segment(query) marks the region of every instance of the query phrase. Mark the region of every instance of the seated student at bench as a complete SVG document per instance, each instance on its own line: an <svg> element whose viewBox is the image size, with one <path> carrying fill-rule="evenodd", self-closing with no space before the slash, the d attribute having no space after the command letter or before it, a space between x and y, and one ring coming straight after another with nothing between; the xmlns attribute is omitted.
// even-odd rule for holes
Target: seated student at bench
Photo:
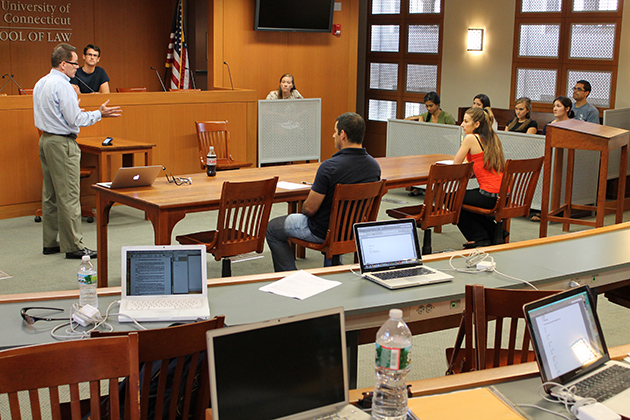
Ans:
<svg viewBox="0 0 630 420"><path fill-rule="evenodd" d="M542 135L546 135L547 126L549 124L574 118L575 115L572 109L572 101L568 97L560 96L553 100L553 113L556 118L552 121L544 126L542 131Z"/></svg>
<svg viewBox="0 0 630 420"><path fill-rule="evenodd" d="M464 204L490 209L495 206L505 166L505 160L501 142L491 126L493 118L492 111L488 108L471 108L466 111L461 125L465 135L464 139L454 159L454 164L461 164L465 160L473 163L473 171L479 184L479 188L465 191ZM494 220L485 216L462 209L458 223L458 227L467 240L463 245L465 249L491 245L495 235L496 224Z"/></svg>
<svg viewBox="0 0 630 420"><path fill-rule="evenodd" d="M511 120L505 128L505 131L518 132L529 134L536 134L538 130L538 123L531 119L531 100L526 97L521 97L516 100L515 105L515 118Z"/></svg>
<svg viewBox="0 0 630 420"><path fill-rule="evenodd" d="M289 99L303 99L303 97L300 93L295 87L294 78L292 74L286 73L281 76L279 86L277 90L272 91L267 95L266 100Z"/></svg>
<svg viewBox="0 0 630 420"><path fill-rule="evenodd" d="M480 93L473 98L473 102L472 107L477 108L487 109L491 110L491 106L490 99L487 94ZM498 131L498 123L492 114L491 126L494 131Z"/></svg>
<svg viewBox="0 0 630 420"><path fill-rule="evenodd" d="M450 113L443 111L440 107L440 103L441 103L439 95L435 92L430 92L424 96L424 102L427 112L417 116L411 116L404 119L409 120L413 120L433 123L454 125L456 124L455 120Z"/></svg>

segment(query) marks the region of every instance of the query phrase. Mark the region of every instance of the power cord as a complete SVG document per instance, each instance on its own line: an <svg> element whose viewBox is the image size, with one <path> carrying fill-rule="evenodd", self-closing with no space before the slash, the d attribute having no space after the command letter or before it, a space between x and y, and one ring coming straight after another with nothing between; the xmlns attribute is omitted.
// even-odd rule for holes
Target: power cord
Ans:
<svg viewBox="0 0 630 420"><path fill-rule="evenodd" d="M108 332L114 331L113 326L106 322L109 316L115 315L124 316L128 318L141 329L147 329L134 319L128 315L116 313L109 313L114 304L120 304L120 299L109 304L103 317L98 310L90 305L85 305L81 308L77 303L73 304L70 317L69 322L56 326L51 332L51 336L58 340L68 340L89 338L91 332L101 329L101 327L106 327ZM80 327L87 327L93 324L93 327L83 330L79 330ZM58 331L65 327L64 334L58 334Z"/></svg>

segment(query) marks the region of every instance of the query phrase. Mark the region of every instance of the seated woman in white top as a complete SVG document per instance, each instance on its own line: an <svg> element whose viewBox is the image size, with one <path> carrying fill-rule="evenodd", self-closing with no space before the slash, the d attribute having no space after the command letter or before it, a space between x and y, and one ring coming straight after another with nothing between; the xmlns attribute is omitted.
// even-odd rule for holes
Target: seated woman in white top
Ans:
<svg viewBox="0 0 630 420"><path fill-rule="evenodd" d="M480 108L484 109L487 108L491 108L490 99L487 95L481 93L477 95L473 98L473 103L472 108ZM498 124L493 115L491 123L492 129L496 132L498 129Z"/></svg>
<svg viewBox="0 0 630 420"><path fill-rule="evenodd" d="M280 80L279 89L272 91L267 95L266 100L287 99L302 99L303 97L295 87L294 78L291 74L287 73L281 76Z"/></svg>

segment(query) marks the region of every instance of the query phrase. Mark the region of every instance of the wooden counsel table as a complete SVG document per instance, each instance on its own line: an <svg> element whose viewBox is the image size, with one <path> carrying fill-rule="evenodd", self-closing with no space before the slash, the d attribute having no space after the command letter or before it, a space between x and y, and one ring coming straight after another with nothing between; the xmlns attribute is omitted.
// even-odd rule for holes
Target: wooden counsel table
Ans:
<svg viewBox="0 0 630 420"><path fill-rule="evenodd" d="M258 180L279 176L279 180L300 184L304 182L313 183L319 163L242 169L237 171L219 171L215 177L209 178L205 173L191 174L192 185L181 185L169 184L165 178L158 179L152 186L148 187L113 190L95 185L97 213L97 247L99 254L98 269L99 287L105 287L108 283L108 238L107 227L109 219L109 211L114 203L120 203L144 211L154 227L154 240L156 245L170 245L173 227L188 213L215 210L219 208L220 199L223 182L228 181L238 182ZM397 188L422 184L426 183L430 167L435 162L451 158L450 155L437 154L432 155L377 158L381 167L383 179L387 179L387 188ZM274 202L296 202L306 199L311 186L305 184L303 188L292 190L277 189Z"/></svg>
<svg viewBox="0 0 630 420"><path fill-rule="evenodd" d="M76 140L83 154L88 154L95 155L98 161L97 170L97 182L111 181L113 177L111 165L111 157L115 155L122 155L122 167L141 166L148 166L152 164L152 156L154 144L120 138L114 138L111 146L103 146L102 143L106 136L100 137L78 137ZM137 153L142 153L144 158L141 165L135 165L134 156Z"/></svg>

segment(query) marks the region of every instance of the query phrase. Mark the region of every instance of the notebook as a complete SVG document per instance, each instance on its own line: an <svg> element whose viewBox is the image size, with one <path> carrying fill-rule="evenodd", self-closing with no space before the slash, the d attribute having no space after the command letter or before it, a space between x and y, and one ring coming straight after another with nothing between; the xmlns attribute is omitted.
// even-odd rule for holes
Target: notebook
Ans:
<svg viewBox="0 0 630 420"><path fill-rule="evenodd" d="M619 366L623 369L630 369L630 364L611 360L606 345L592 295L588 286L584 285L528 304L523 307L533 346L543 382L551 381L566 386L572 386L579 382L591 377L608 368ZM599 402L621 415L630 417L630 377L619 393L611 397L595 397ZM598 387L589 383L584 389L577 388L575 394L585 398ZM562 391L557 387L550 386L545 390L549 393L558 395ZM605 385L610 385L613 381L607 378L603 381Z"/></svg>
<svg viewBox="0 0 630 420"><path fill-rule="evenodd" d="M211 397L213 420L230 420L255 419L259 420L288 419L294 420L313 419L337 413L346 414L350 419L369 420L371 416L349 404L344 315L342 307L257 323L207 331Z"/></svg>
<svg viewBox="0 0 630 420"><path fill-rule="evenodd" d="M361 223L354 224L354 232L356 245L362 276L390 289L395 289L442 282L451 281L454 277L423 265L419 244L415 220L411 219L392 220Z"/></svg>
<svg viewBox="0 0 630 420"><path fill-rule="evenodd" d="M199 319L209 319L210 313L207 292L206 249L204 245L135 246L122 248L121 288L122 294L119 312L119 322L132 322L129 316L137 321L193 321Z"/></svg>
<svg viewBox="0 0 630 420"><path fill-rule="evenodd" d="M153 184L163 166L158 165L152 166L120 167L117 172L112 182L99 182L97 185L112 189L134 187L138 187L149 186Z"/></svg>

